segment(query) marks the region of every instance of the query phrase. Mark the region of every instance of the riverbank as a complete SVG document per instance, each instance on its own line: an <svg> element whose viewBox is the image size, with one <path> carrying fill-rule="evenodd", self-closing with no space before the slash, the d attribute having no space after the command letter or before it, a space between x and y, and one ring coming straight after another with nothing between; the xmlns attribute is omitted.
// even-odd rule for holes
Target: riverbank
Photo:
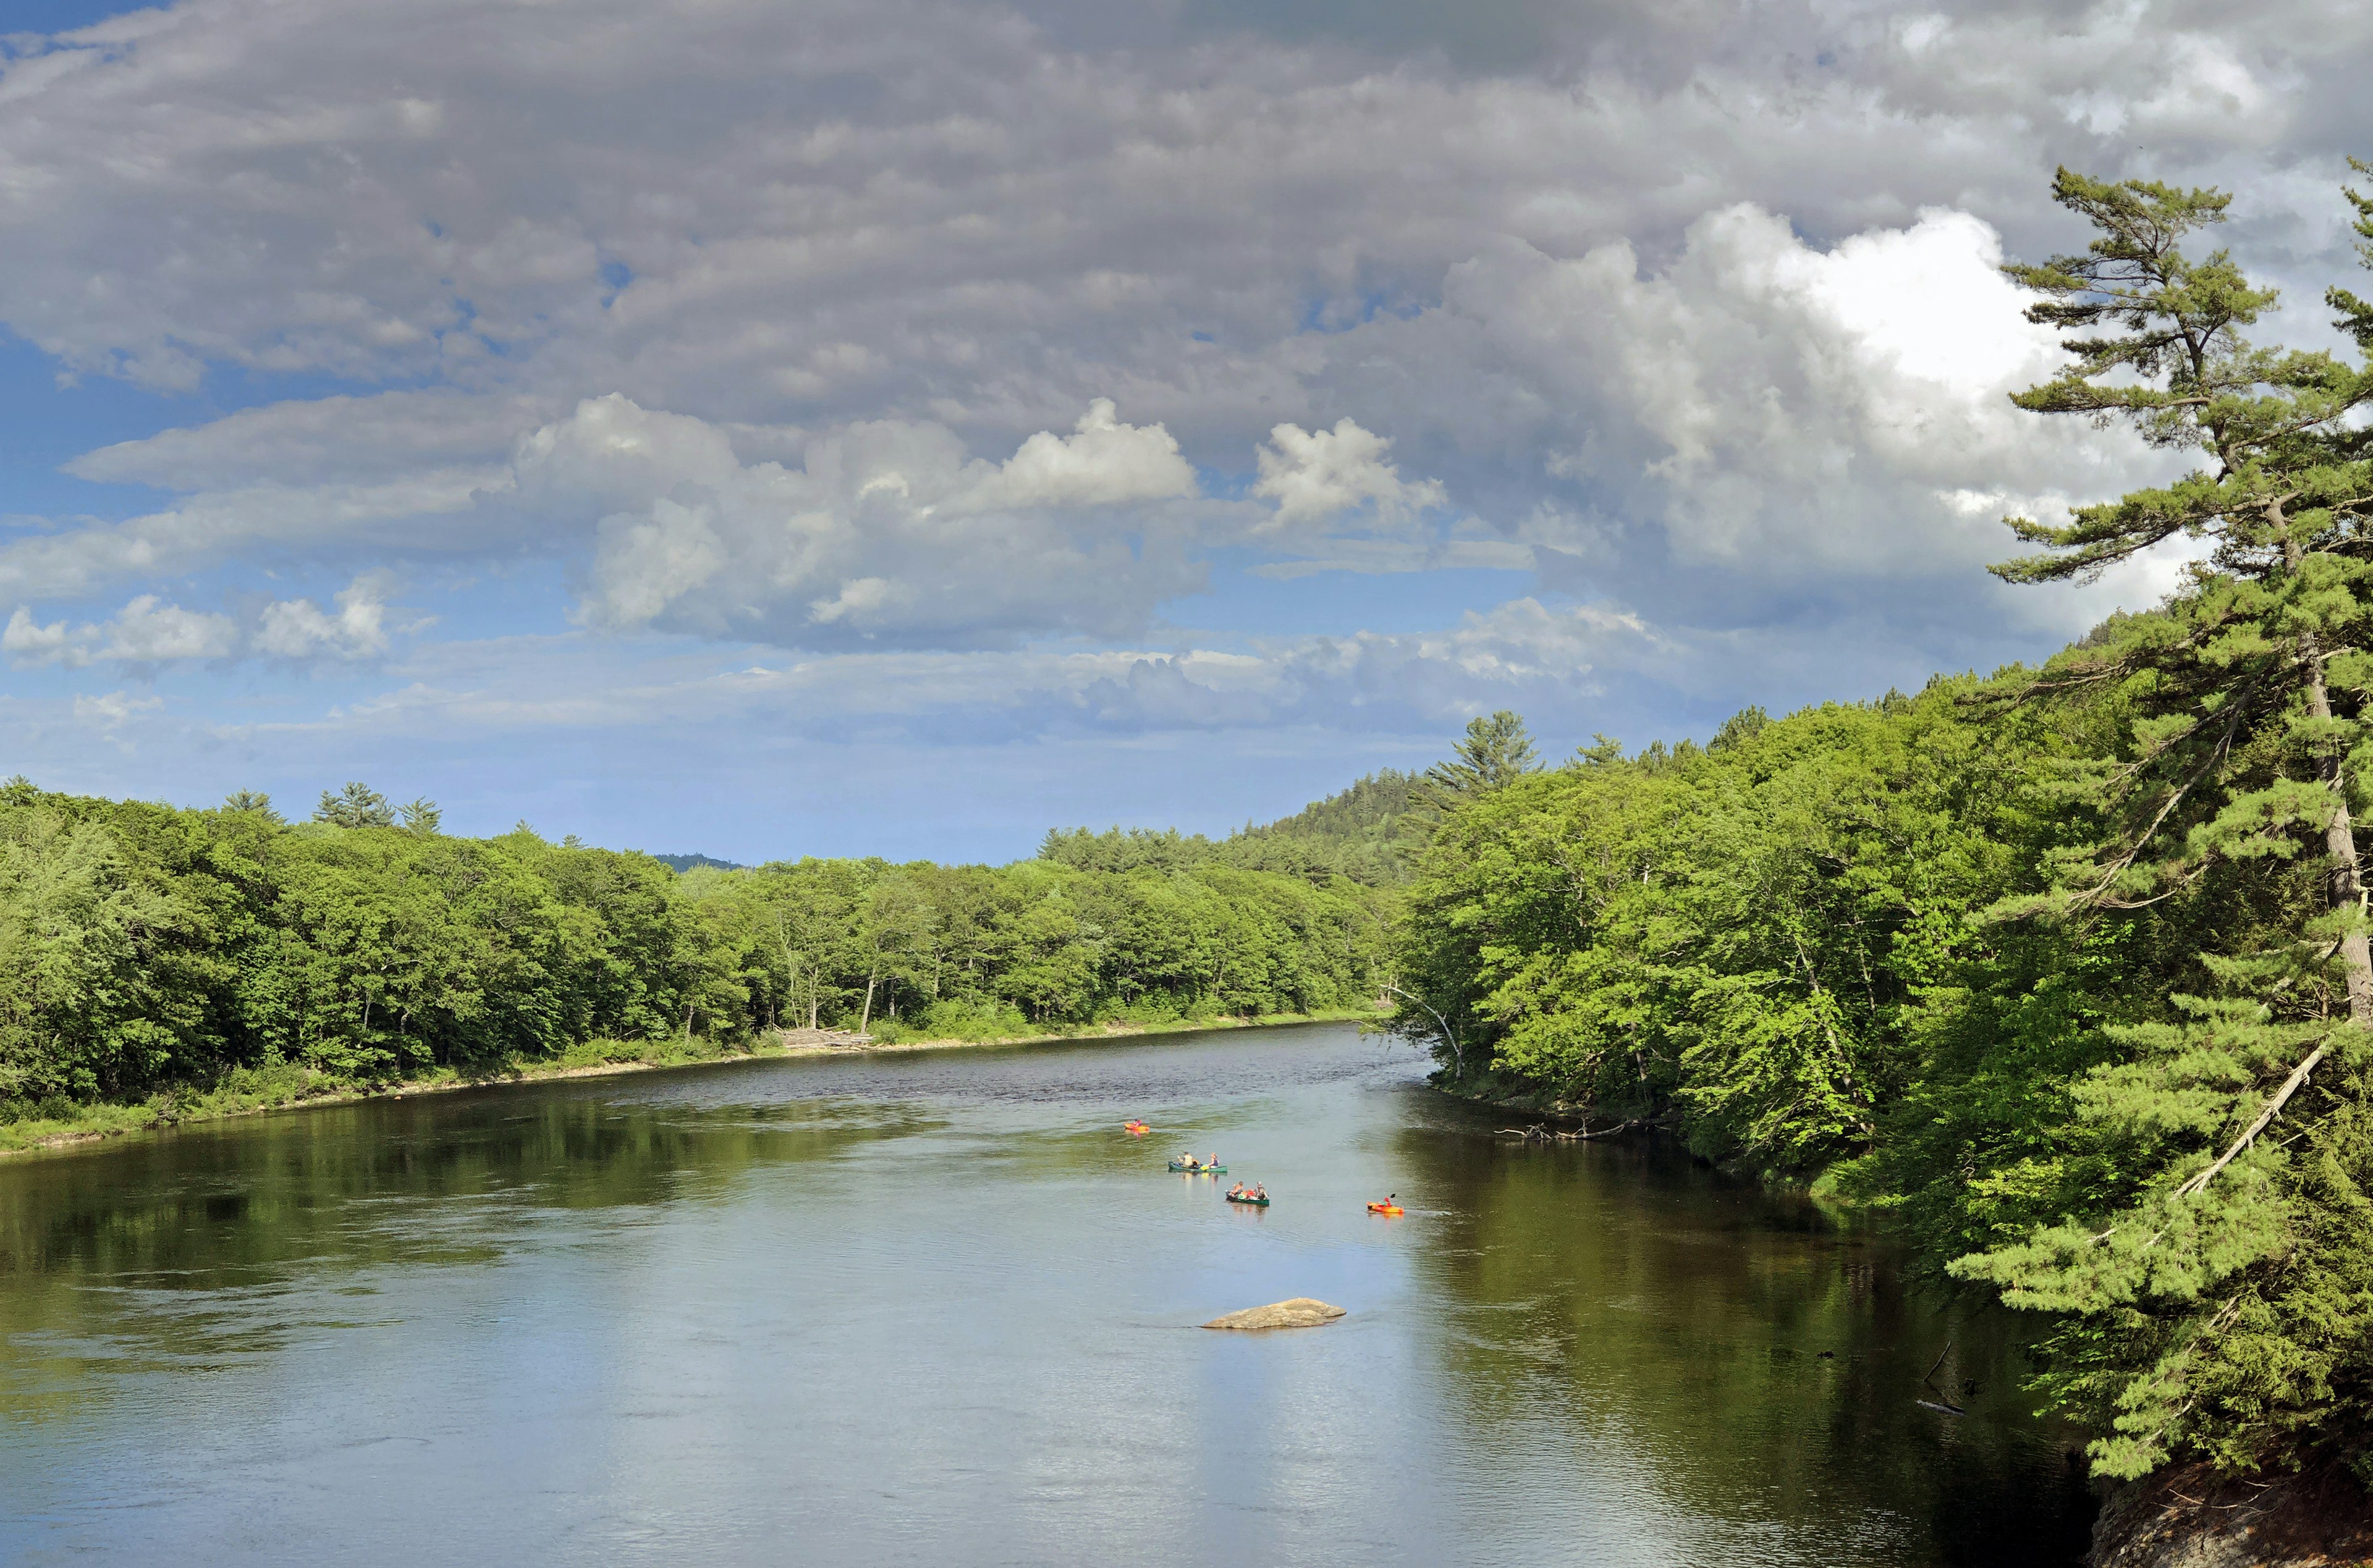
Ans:
<svg viewBox="0 0 2373 1568"><path fill-rule="evenodd" d="M2345 1568L2373 1560L2373 1507L2361 1485L2337 1465L2302 1473L2276 1472L2247 1477L2221 1476L2197 1461L2160 1472L2111 1493L2095 1528L2091 1568Z"/></svg>
<svg viewBox="0 0 2373 1568"><path fill-rule="evenodd" d="M1428 1082L1437 1092L1470 1104L1539 1119L1592 1137L1611 1136L1618 1132L1657 1131L1663 1124L1648 1114L1627 1115L1567 1101L1537 1089L1523 1089L1488 1076L1481 1080L1455 1080L1438 1072Z"/></svg>
<svg viewBox="0 0 2373 1568"><path fill-rule="evenodd" d="M1323 1022L1370 1021L1382 1015L1366 1008L1289 1014L1119 1023L1047 1032L976 1038L878 1039L860 1044L787 1045L762 1036L740 1044L682 1037L660 1042L593 1040L555 1056L467 1069L438 1067L392 1081L353 1082L296 1063L233 1070L206 1088L175 1088L130 1103L102 1103L81 1107L70 1117L0 1123L0 1158L66 1149L128 1134L235 1117L491 1086L595 1076L760 1059L882 1053L1096 1040Z"/></svg>

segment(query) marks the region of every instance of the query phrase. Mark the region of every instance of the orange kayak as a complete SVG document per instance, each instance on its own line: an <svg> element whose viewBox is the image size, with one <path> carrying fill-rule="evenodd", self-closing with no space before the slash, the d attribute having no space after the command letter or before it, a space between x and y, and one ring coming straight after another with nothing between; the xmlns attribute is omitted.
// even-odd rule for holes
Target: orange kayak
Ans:
<svg viewBox="0 0 2373 1568"><path fill-rule="evenodd" d="M1390 1216L1402 1216L1405 1212L1401 1205L1372 1202L1367 1205L1369 1213Z"/></svg>
<svg viewBox="0 0 2373 1568"><path fill-rule="evenodd" d="M1150 1124L1140 1121L1132 1121L1125 1124L1124 1131L1133 1135L1144 1135L1151 1131Z"/></svg>

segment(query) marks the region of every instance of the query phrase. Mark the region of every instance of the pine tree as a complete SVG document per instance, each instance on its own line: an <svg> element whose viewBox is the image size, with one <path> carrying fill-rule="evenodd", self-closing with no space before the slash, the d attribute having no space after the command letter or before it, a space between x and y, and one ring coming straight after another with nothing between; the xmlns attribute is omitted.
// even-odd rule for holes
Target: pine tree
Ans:
<svg viewBox="0 0 2373 1568"><path fill-rule="evenodd" d="M1429 769L1424 777L1439 796L1455 797L1499 787L1526 773L1540 770L1529 734L1520 715L1510 710L1498 710L1490 715L1471 720L1452 758Z"/></svg>
<svg viewBox="0 0 2373 1568"><path fill-rule="evenodd" d="M2143 181L2105 182L2061 170L2053 195L2099 231L2085 253L2005 270L2041 296L2028 319L2069 330L2067 370L2013 399L2022 409L2129 424L2150 446L2197 455L2183 478L2075 511L2067 525L2009 520L2040 552L1994 568L2013 583L2083 580L2181 534L2206 546L2181 589L2156 612L2117 617L2015 693L2018 698L2119 703L2133 715L2126 752L2072 777L2070 788L2113 826L2104 842L2056 863L2050 889L1995 913L2080 917L2219 896L2259 915L2253 930L2215 932L2222 950L2202 954L2203 995L2176 997L2169 1019L2107 1030L2118 1056L2075 1086L2075 1138L2101 1178L2061 1222L1953 1266L2001 1287L2011 1304L2063 1314L2046 1384L2100 1431L2092 1453L2102 1473L2133 1477L2189 1452L2237 1468L2294 1459L2319 1424L2297 1422L2302 1394L2240 1325L2279 1319L2307 1287L2332 1171L2364 1168L2355 1085L2373 1020L2373 978L2351 807L2372 755L2363 696L2373 681L2373 474L2359 412L2373 401L2373 372L2326 354L2255 347L2239 334L2275 302L2220 250L2194 262L2179 241L2226 218L2227 195ZM2373 313L2336 289L2330 297L2363 346L2373 342Z"/></svg>
<svg viewBox="0 0 2373 1568"><path fill-rule="evenodd" d="M336 793L323 791L313 819L348 828L394 826L397 814L384 796L358 781L349 781Z"/></svg>

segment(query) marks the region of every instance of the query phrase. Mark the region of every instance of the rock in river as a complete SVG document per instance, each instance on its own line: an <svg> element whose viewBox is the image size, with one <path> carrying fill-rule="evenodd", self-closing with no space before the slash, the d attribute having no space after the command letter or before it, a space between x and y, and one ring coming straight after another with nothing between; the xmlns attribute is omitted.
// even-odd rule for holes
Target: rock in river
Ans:
<svg viewBox="0 0 2373 1568"><path fill-rule="evenodd" d="M1264 1330L1318 1326L1347 1315L1344 1309L1313 1298L1300 1297L1229 1314L1200 1325L1209 1330Z"/></svg>

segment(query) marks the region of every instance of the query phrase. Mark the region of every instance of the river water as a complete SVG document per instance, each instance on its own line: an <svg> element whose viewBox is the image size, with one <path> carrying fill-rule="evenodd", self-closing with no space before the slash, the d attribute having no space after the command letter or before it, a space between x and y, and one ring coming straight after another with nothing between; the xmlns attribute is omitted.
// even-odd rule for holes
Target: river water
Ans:
<svg viewBox="0 0 2373 1568"><path fill-rule="evenodd" d="M1892 1564L2075 1562L2090 1514L2065 1439L2027 1415L2009 1318L1909 1294L1884 1243L1649 1144L1526 1146L1492 1135L1506 1119L1432 1094L1417 1053L1339 1025L1136 1040L765 1062L406 1098L214 1124L0 1166L0 1561L231 1562ZM1219 1312L1306 1294L1350 1309L1327 1328L1249 1336L1197 1330ZM1163 1156L1191 1146L1268 1185L1270 1210L1230 1208L1222 1181L1166 1174ZM1933 1379L1969 1410L1957 1418L1915 1404ZM1391 1191L1409 1212L1393 1221L1363 1208Z"/></svg>

